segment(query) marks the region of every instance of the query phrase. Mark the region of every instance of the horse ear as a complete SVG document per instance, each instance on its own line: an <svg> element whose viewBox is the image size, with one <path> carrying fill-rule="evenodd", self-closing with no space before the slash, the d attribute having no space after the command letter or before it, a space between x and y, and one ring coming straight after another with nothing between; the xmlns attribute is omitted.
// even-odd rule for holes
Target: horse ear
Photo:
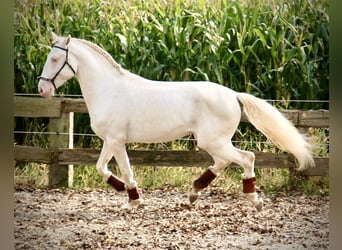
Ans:
<svg viewBox="0 0 342 250"><path fill-rule="evenodd" d="M71 38L71 36L70 33L66 39L66 44L64 45L68 46L69 42L70 44Z"/></svg>
<svg viewBox="0 0 342 250"><path fill-rule="evenodd" d="M51 32L53 43L56 43L58 40L59 38L53 31Z"/></svg>

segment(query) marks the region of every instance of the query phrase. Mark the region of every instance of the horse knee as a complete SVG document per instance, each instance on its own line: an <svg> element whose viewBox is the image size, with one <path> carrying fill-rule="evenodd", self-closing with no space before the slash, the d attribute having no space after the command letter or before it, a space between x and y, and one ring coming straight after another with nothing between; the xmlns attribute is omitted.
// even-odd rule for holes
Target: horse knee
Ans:
<svg viewBox="0 0 342 250"><path fill-rule="evenodd" d="M107 169L107 166L103 166L98 164L96 166L97 171L101 177L102 177L105 182L107 181L112 174L112 172Z"/></svg>

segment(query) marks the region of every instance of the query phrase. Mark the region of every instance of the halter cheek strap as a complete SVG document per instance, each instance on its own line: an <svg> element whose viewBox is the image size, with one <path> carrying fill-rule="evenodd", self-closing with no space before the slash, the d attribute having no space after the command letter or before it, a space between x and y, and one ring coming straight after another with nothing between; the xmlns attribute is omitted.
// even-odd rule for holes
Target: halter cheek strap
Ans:
<svg viewBox="0 0 342 250"><path fill-rule="evenodd" d="M62 50L66 52L66 57L65 61L61 67L57 72L52 78L48 78L40 76L37 78L40 79L51 82L55 90L56 92L57 90L57 88L55 82L54 82L57 77L67 64L74 74L76 74L76 73L72 66L68 61L68 48L64 48L55 45L53 48L57 48Z"/></svg>

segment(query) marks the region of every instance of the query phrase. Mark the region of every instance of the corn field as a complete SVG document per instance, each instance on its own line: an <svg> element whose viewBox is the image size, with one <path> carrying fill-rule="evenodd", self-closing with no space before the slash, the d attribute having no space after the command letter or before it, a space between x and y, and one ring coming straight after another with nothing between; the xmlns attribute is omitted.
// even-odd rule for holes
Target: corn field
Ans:
<svg viewBox="0 0 342 250"><path fill-rule="evenodd" d="M277 105L286 108L328 108L326 103L291 102L288 100L328 100L329 66L329 17L327 13L329 5L327 0L307 0L289 1L277 0L247 1L210 0L185 1L175 0L171 1L161 0L144 1L138 0L125 1L75 0L56 1L48 0L37 1L29 0L15 0L14 24L15 30L14 49L15 57L15 93L37 93L37 78L42 71L51 43L51 31L64 36L70 34L74 37L83 38L98 44L110 53L117 62L130 71L150 79L165 81L187 80L209 80L229 87L237 91L247 92L262 98L281 100ZM44 130L44 120L17 119L15 125L17 130L29 130L33 128L40 131ZM58 94L82 94L77 81L73 78L59 90ZM75 131L87 133L91 132L87 115L76 115ZM26 140L22 136L18 135L17 140ZM41 145L43 140L37 138ZM36 140L30 136L31 142Z"/></svg>

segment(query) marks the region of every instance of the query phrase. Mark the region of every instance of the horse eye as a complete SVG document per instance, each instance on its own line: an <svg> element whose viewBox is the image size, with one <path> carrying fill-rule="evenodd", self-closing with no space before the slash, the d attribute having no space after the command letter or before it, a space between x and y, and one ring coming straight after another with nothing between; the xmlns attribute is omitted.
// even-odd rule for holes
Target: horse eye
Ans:
<svg viewBox="0 0 342 250"><path fill-rule="evenodd" d="M52 57L51 60L53 63L57 62L57 58L56 57Z"/></svg>

